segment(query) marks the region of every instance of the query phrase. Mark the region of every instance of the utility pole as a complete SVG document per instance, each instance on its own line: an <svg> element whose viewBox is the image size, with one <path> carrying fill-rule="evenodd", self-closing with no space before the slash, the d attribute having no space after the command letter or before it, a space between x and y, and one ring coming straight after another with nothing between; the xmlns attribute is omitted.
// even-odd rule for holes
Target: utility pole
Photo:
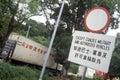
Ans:
<svg viewBox="0 0 120 80"><path fill-rule="evenodd" d="M27 39L30 31L31 26L29 26L28 29L26 36Z"/></svg>
<svg viewBox="0 0 120 80"><path fill-rule="evenodd" d="M44 60L43 66L39 80L42 80L44 72L45 72L46 65L50 54L53 43L56 33L60 19L64 6L65 0L63 0L62 4L58 17L57 21L54 28L55 28L53 33L52 36L49 46L49 47Z"/></svg>

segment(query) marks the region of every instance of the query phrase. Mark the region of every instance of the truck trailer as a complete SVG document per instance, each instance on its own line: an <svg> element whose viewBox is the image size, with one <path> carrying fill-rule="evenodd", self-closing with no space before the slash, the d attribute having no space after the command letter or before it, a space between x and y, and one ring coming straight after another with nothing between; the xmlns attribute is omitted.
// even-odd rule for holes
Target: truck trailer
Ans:
<svg viewBox="0 0 120 80"><path fill-rule="evenodd" d="M9 59L18 61L31 64L35 65L42 66L46 57L46 55L48 48L45 46L34 41L23 36L19 35L15 33L12 33L9 37L8 41L7 41L5 46L1 54L4 55L6 53L8 53L8 55L7 55ZM57 67L57 62L56 64L54 60L55 54L54 50L53 52L52 50L48 59L48 61L46 67L52 69L56 69L60 70L62 69L62 65L59 64Z"/></svg>

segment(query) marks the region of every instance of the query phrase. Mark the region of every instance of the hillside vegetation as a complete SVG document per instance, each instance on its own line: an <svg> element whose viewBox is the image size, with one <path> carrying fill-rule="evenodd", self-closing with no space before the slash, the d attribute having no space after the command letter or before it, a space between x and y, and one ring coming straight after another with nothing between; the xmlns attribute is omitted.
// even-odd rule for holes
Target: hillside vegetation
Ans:
<svg viewBox="0 0 120 80"><path fill-rule="evenodd" d="M31 69L31 68L24 66L25 67L17 66L13 66L8 63L6 63L0 62L0 80L38 80L39 75L39 71Z"/></svg>
<svg viewBox="0 0 120 80"><path fill-rule="evenodd" d="M38 80L40 75L40 70L29 68L31 67L25 66L15 66L5 62L1 62L0 60L0 80ZM80 80L81 78L80 77L70 76L69 75L65 77L55 76L50 72L47 70L46 71L43 77L43 80ZM88 78L87 78L84 80L93 80ZM97 80L103 80L99 78L96 78L98 79L94 79Z"/></svg>
<svg viewBox="0 0 120 80"><path fill-rule="evenodd" d="M29 67L25 66L15 66L8 63L2 62L0 62L0 80L38 80L39 79L40 71L36 69L33 69ZM55 79L50 79L50 78L52 75L52 73L51 73L47 71L46 71L44 76L43 79L44 80L53 80Z"/></svg>
<svg viewBox="0 0 120 80"><path fill-rule="evenodd" d="M40 75L40 70L31 68L27 66L18 66L12 65L9 63L0 61L0 80L38 80ZM60 77L57 77L53 76L53 74L47 70L46 69L44 76L43 75L43 80L63 80L58 78Z"/></svg>

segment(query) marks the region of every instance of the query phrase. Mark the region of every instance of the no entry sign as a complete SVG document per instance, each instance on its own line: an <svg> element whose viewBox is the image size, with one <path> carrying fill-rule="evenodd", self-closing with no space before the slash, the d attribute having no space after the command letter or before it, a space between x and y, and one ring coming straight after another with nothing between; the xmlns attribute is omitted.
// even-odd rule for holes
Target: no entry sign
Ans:
<svg viewBox="0 0 120 80"><path fill-rule="evenodd" d="M107 25L108 26L110 22L110 15L107 9L102 7L97 7L93 8L89 11L88 12L85 16L84 21L84 25L86 29L90 32L98 33L101 32L106 29Z"/></svg>

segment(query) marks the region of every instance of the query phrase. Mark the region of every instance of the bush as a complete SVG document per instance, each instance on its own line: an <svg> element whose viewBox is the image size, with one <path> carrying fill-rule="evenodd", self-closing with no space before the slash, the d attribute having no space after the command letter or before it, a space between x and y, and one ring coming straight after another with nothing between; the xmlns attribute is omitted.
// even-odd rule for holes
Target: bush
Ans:
<svg viewBox="0 0 120 80"><path fill-rule="evenodd" d="M8 63L0 62L0 80L38 80L39 79L40 71L36 69L31 69L30 67L24 66L14 66ZM51 72L50 71L46 71L43 77L43 80L54 80L52 78L53 76Z"/></svg>
<svg viewBox="0 0 120 80"><path fill-rule="evenodd" d="M94 78L96 79L94 80L102 80L104 79L98 76Z"/></svg>
<svg viewBox="0 0 120 80"><path fill-rule="evenodd" d="M15 66L11 66L10 64L6 63L0 62L0 80L38 80L39 74L40 73L36 70L32 70L31 68L24 66L25 67Z"/></svg>
<svg viewBox="0 0 120 80"><path fill-rule="evenodd" d="M54 80L52 79L53 75L51 72L47 71L46 70L44 77L43 75L43 80Z"/></svg>

